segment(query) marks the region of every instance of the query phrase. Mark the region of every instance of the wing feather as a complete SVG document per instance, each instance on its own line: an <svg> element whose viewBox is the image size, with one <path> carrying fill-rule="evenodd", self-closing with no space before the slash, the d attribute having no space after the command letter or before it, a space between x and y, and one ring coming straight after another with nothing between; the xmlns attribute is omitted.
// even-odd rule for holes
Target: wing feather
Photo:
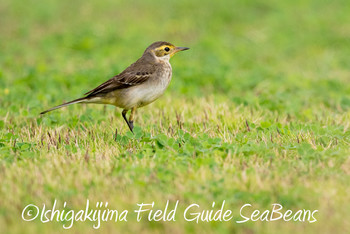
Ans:
<svg viewBox="0 0 350 234"><path fill-rule="evenodd" d="M100 96L118 89L122 89L131 87L142 84L150 78L156 71L156 66L152 64L140 65L141 61L137 61L126 69L121 73L108 80L99 86L92 90L86 93L87 97Z"/></svg>

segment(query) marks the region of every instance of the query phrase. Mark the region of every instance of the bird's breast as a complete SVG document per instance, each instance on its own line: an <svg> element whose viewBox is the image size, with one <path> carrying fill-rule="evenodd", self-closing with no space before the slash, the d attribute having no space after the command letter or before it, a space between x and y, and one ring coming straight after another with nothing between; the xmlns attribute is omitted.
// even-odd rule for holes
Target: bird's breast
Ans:
<svg viewBox="0 0 350 234"><path fill-rule="evenodd" d="M170 64L155 72L148 80L143 83L119 92L115 95L117 98L114 105L127 109L130 109L134 107L141 107L146 105L154 101L160 97L164 92L170 83L172 74L172 70Z"/></svg>
<svg viewBox="0 0 350 234"><path fill-rule="evenodd" d="M135 91L138 100L138 104L137 104L139 107L144 106L154 101L164 94L164 92L170 83L172 75L171 67L166 68L168 69L163 69L162 71L158 72L158 74L150 79L150 80L139 86L136 92Z"/></svg>

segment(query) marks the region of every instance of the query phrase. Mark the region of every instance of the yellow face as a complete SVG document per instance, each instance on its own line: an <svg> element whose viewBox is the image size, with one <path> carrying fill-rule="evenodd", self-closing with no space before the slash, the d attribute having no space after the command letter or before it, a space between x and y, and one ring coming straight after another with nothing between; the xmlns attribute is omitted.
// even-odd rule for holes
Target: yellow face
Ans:
<svg viewBox="0 0 350 234"><path fill-rule="evenodd" d="M158 57L163 57L169 55L171 57L178 52L181 51L189 49L190 48L184 47L177 47L173 45L163 45L153 50L154 54Z"/></svg>

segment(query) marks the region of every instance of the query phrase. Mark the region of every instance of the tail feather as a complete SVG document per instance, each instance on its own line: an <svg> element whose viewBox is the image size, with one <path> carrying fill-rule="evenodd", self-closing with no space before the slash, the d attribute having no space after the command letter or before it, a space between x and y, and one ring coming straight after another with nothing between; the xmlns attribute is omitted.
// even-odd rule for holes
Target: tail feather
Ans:
<svg viewBox="0 0 350 234"><path fill-rule="evenodd" d="M79 98L62 104L49 109L40 113L40 115L42 115L46 113L60 108L73 104L80 103L88 99L85 97L82 98Z"/></svg>

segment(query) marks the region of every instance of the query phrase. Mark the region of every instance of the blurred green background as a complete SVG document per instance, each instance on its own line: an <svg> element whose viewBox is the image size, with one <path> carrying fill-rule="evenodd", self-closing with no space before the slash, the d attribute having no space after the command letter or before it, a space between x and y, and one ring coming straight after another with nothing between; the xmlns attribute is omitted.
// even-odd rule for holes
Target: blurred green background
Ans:
<svg viewBox="0 0 350 234"><path fill-rule="evenodd" d="M350 227L348 221L350 213L348 182L350 178L349 144L350 98L350 3L345 0L298 0L294 1L252 0L212 1L208 0L148 1L78 1L1 0L0 5L0 177L1 181L0 223L7 232L62 232L62 224L23 223L19 218L25 204L51 202L56 198L71 201L74 209L82 208L87 197L95 201L106 200L128 208L140 201L179 199L187 205L196 202L210 206L212 201L227 199L238 215L241 204L249 201L261 208L269 208L271 203L280 202L294 209L320 209L320 219L316 224L301 223L251 223L240 225L233 223L213 223L198 225L181 222L177 223L103 224L101 231L160 233L207 232L234 233L292 233L296 230L306 233L345 233ZM145 48L153 42L163 40L192 49L172 57L173 79L164 97L153 104L140 110L136 122L136 136L130 135L118 112L115 118L114 107L92 106L74 106L38 119L38 112L78 97L120 72L142 55ZM71 232L93 232L91 224L81 224ZM111 136L117 126L121 134L116 143Z"/></svg>
<svg viewBox="0 0 350 234"><path fill-rule="evenodd" d="M139 57L147 46L156 40L166 40L180 46L188 46L192 49L185 54L180 54L173 59L174 79L169 89L174 94L182 94L187 97L198 96L218 95L237 104L259 106L284 113L298 114L302 110L308 110L320 105L325 109L350 108L350 99L343 94L349 92L348 77L349 58L349 4L345 1L269 1L132 1L128 3L116 1L22 1L1 1L1 86L9 88L11 92L7 98L2 97L2 105L7 108L11 106L28 105L33 107L57 103L64 99L76 98L86 91L118 73ZM27 94L33 97L28 100Z"/></svg>

